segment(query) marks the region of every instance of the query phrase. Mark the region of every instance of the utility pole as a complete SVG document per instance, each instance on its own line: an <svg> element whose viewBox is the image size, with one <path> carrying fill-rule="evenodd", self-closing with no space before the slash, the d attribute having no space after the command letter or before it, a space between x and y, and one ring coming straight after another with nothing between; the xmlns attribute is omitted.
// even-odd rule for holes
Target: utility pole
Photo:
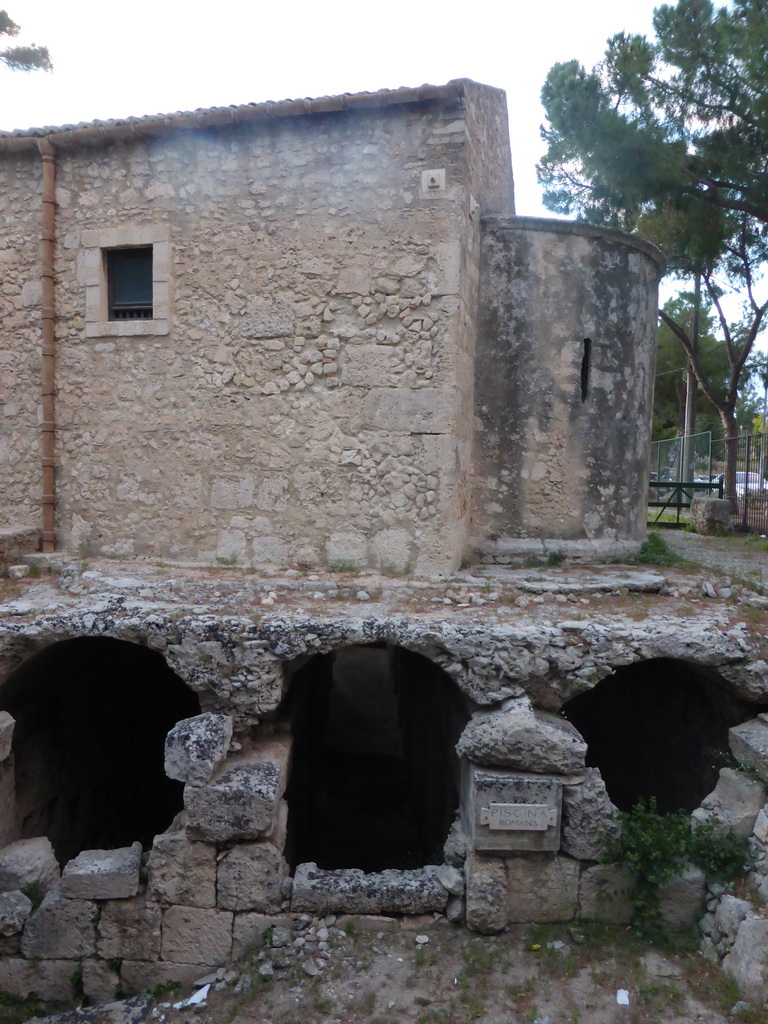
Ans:
<svg viewBox="0 0 768 1024"><path fill-rule="evenodd" d="M694 477L694 447L690 436L695 433L696 411L698 384L690 359L687 364L684 436L679 469L679 481L693 482ZM697 269L695 277L695 287L691 334L691 344L694 356L697 352L699 329L701 289L701 272Z"/></svg>

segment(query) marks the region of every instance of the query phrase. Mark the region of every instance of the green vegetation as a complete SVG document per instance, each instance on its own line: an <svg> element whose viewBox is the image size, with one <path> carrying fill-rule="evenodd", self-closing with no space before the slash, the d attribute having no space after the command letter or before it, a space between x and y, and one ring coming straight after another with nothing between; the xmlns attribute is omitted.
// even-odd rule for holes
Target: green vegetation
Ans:
<svg viewBox="0 0 768 1024"><path fill-rule="evenodd" d="M652 532L641 546L640 551L628 561L634 564L645 564L661 566L669 566L674 565L682 561L681 557L670 549L665 539L658 532Z"/></svg>
<svg viewBox="0 0 768 1024"><path fill-rule="evenodd" d="M52 65L48 49L32 44L32 45L8 47L0 53L0 63L11 70L41 70L52 71ZM0 10L0 36L13 37L17 36L20 30L18 25L14 23L4 10Z"/></svg>
<svg viewBox="0 0 768 1024"><path fill-rule="evenodd" d="M651 798L647 805L639 801L630 812L619 812L621 834L604 858L606 862L617 861L624 864L635 876L636 880L631 902L635 910L634 927L639 936L653 941L666 942L666 936L661 919L659 889L673 878L682 875L689 864L699 866L709 881L727 883L741 876L749 867L751 857L747 840L738 838L729 833L718 835L712 823L692 825L684 812L661 814L657 812L655 799Z"/></svg>

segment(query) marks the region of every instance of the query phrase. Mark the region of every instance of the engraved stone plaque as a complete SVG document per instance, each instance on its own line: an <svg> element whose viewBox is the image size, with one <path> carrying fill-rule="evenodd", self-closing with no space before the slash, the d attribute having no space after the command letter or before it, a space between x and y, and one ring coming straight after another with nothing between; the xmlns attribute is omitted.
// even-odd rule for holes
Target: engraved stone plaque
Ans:
<svg viewBox="0 0 768 1024"><path fill-rule="evenodd" d="M549 827L557 823L557 810L544 804L511 804L491 803L489 808L480 808L480 822L487 825L492 830L544 831Z"/></svg>
<svg viewBox="0 0 768 1024"><path fill-rule="evenodd" d="M552 851L559 849L562 799L562 780L559 776L526 774L477 766L465 759L462 763L462 817L464 829L476 850L481 852Z"/></svg>

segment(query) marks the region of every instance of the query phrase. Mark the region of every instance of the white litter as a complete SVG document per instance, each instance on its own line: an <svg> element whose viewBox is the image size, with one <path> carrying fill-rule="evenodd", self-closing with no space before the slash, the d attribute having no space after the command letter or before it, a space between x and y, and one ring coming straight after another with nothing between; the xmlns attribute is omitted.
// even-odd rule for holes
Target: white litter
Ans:
<svg viewBox="0 0 768 1024"><path fill-rule="evenodd" d="M173 1004L174 1009L184 1009L198 1004L204 1002L210 989L210 984L207 984L185 1000Z"/></svg>
<svg viewBox="0 0 768 1024"><path fill-rule="evenodd" d="M618 989L616 995L616 1001L618 1005L629 1006L629 994L628 990L622 989Z"/></svg>
<svg viewBox="0 0 768 1024"><path fill-rule="evenodd" d="M427 944L429 941L429 936L421 934L415 937L416 944L421 945Z"/></svg>

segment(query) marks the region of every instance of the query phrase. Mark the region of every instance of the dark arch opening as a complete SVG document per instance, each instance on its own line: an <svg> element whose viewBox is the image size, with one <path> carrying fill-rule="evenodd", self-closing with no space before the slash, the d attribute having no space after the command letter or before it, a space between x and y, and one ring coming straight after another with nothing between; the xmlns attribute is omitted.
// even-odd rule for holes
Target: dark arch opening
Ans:
<svg viewBox="0 0 768 1024"><path fill-rule="evenodd" d="M720 769L729 762L728 728L755 716L764 707L745 702L727 691L724 679L715 671L680 660L660 658L643 661L618 669L590 690L573 698L561 709L563 714L580 732L588 744L586 764L600 769L610 798L620 810L628 811L639 801L654 797L659 813L694 810L715 787Z"/></svg>
<svg viewBox="0 0 768 1024"><path fill-rule="evenodd" d="M282 710L290 720L294 739L293 764L287 795L289 809L286 855L292 868L310 860L327 869L358 868L370 872L393 868L414 868L443 861L442 847L458 806L458 760L454 748L468 717L465 702L452 680L429 659L398 647L381 645L345 647L329 654L313 656L295 675Z"/></svg>
<svg viewBox="0 0 768 1024"><path fill-rule="evenodd" d="M147 848L155 835L165 830L182 806L183 784L167 778L163 767L165 734L178 720L201 713L198 699L158 653L132 643L108 638L78 638L56 643L32 656L10 675L0 689L0 710L7 710L16 720L13 742L16 778L16 811L22 838L47 835L61 865L85 849L106 849L126 846L138 839Z"/></svg>

